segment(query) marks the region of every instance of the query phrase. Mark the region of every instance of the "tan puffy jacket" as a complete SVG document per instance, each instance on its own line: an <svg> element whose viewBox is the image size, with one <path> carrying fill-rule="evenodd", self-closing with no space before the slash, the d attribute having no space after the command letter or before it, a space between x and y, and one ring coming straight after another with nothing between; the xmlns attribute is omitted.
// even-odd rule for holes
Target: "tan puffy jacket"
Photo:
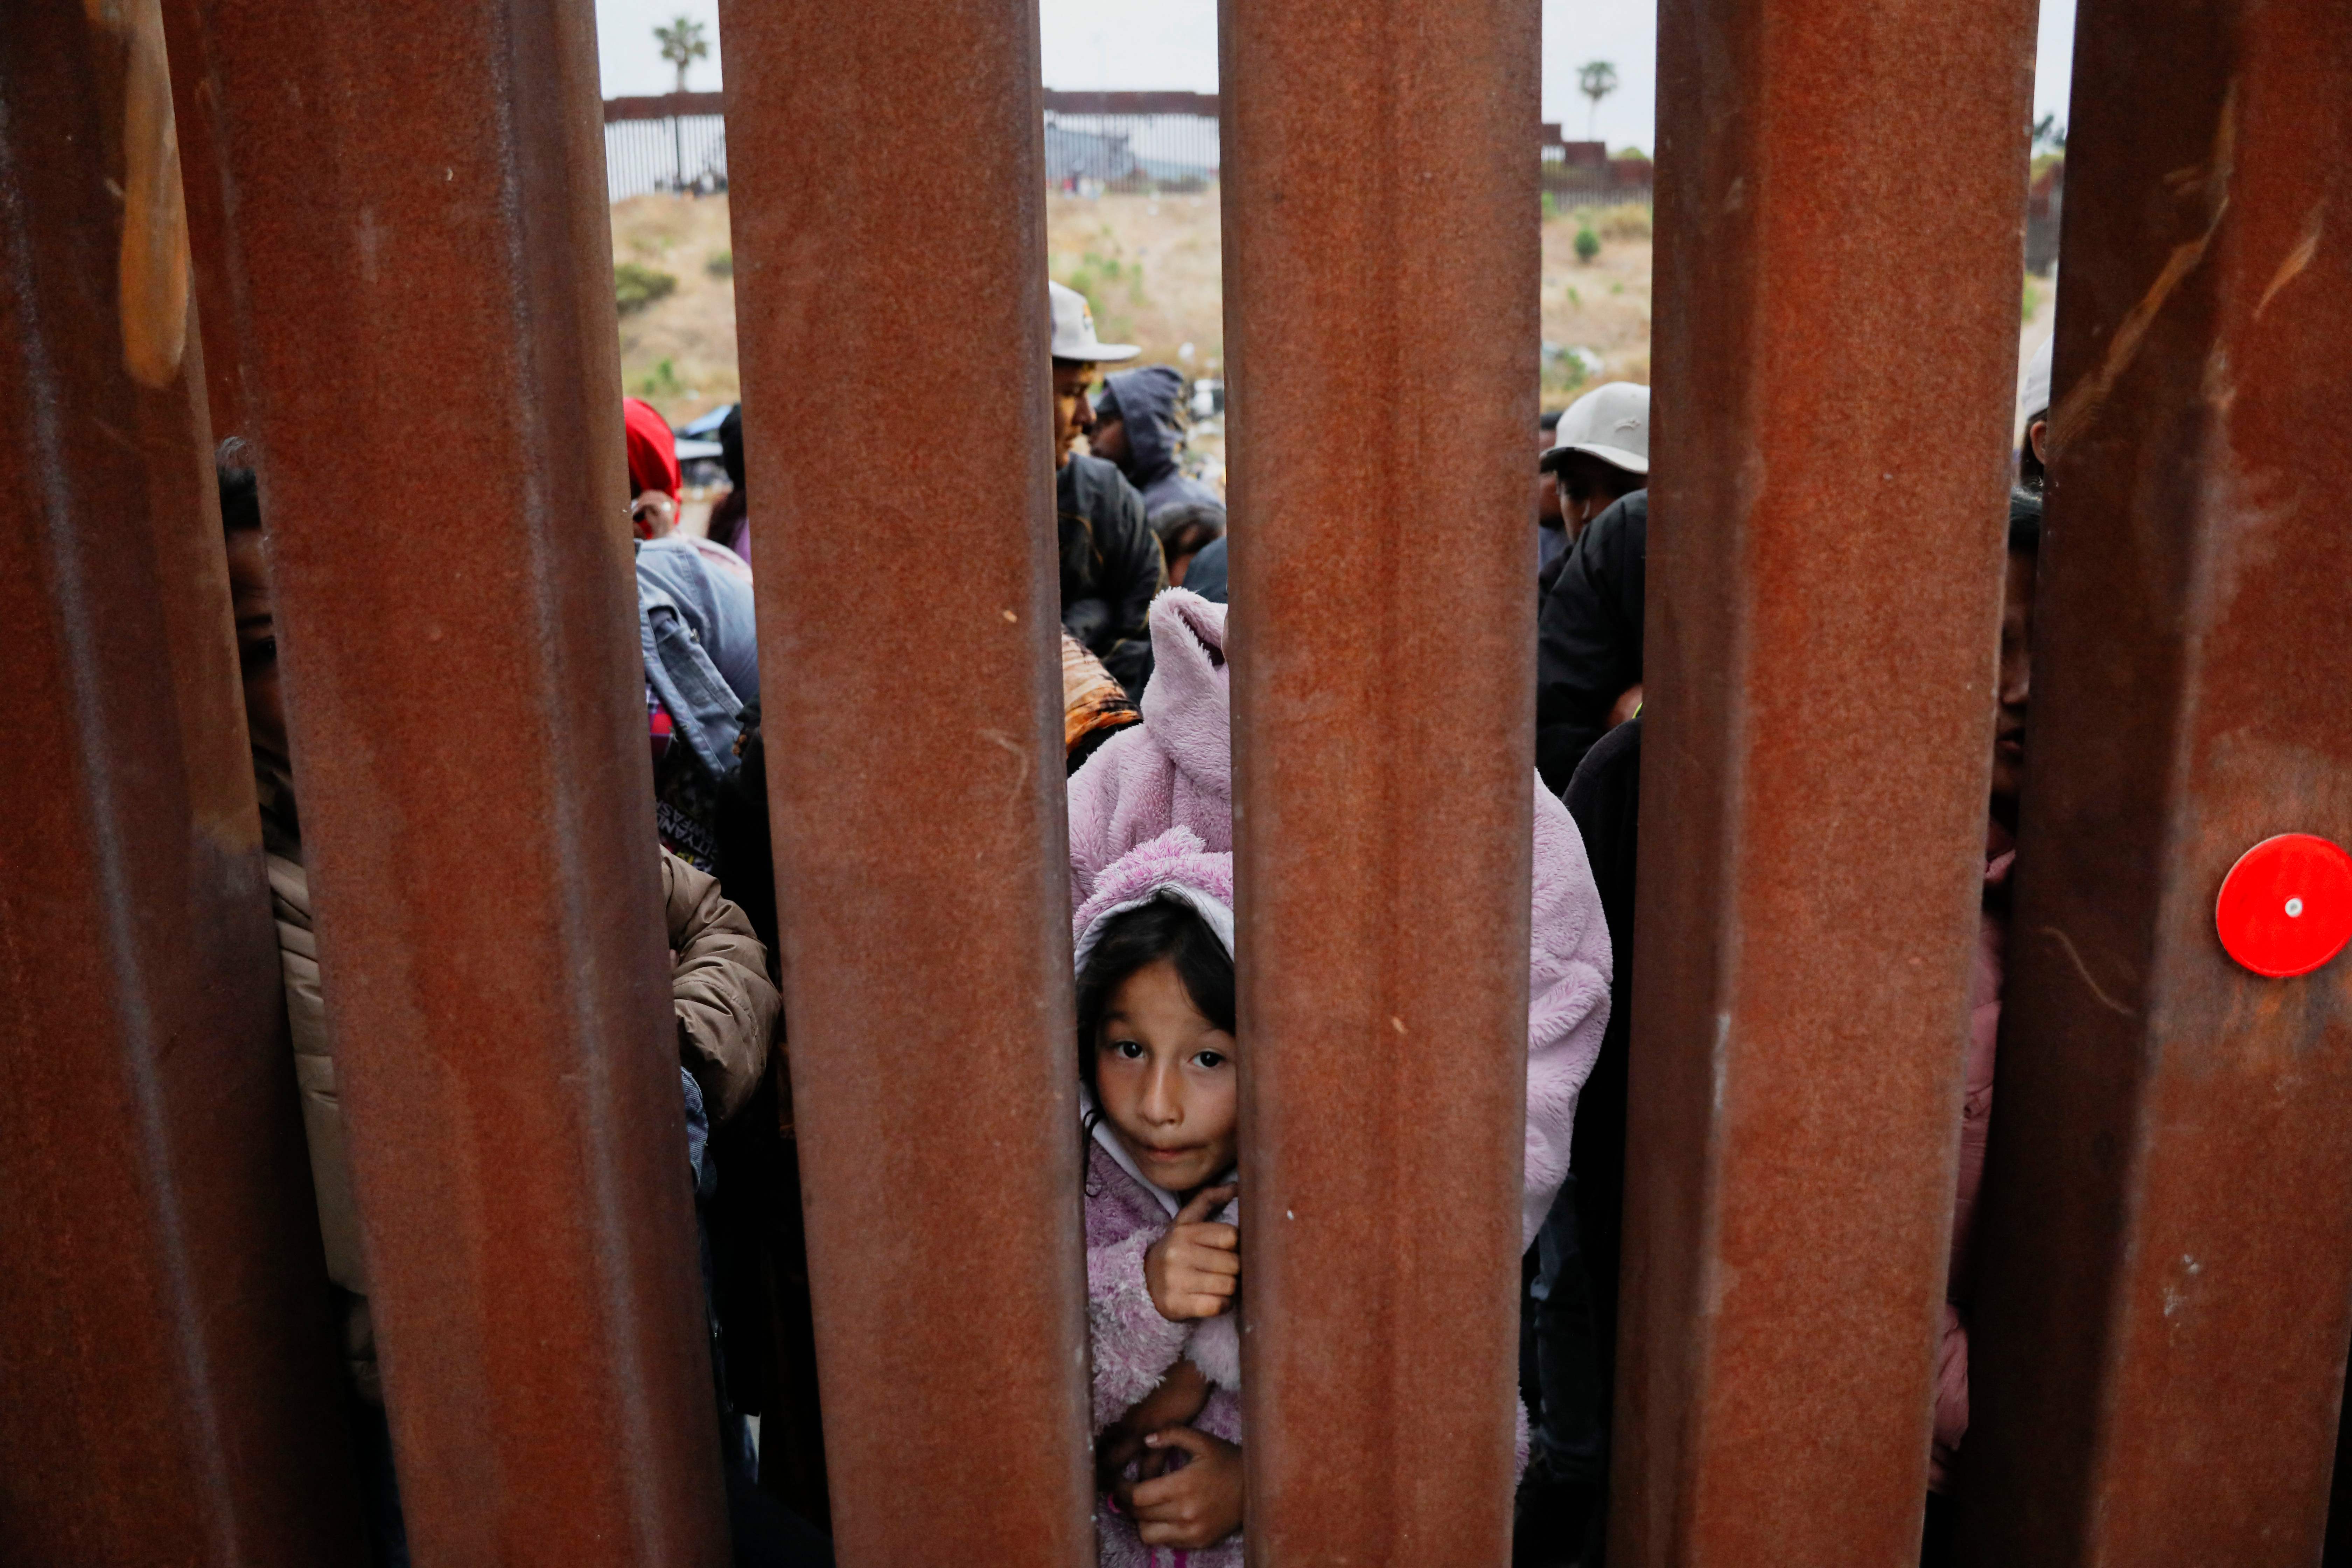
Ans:
<svg viewBox="0 0 2352 1568"><path fill-rule="evenodd" d="M740 909L721 895L717 881L663 849L660 856L680 1060L698 1080L715 1127L742 1107L764 1072L781 1000L767 973L765 951ZM382 1402L366 1299L369 1292L320 988L305 869L299 861L271 852L267 864L279 944L291 1041L330 1278L354 1298L343 1325L343 1352L355 1385L367 1399Z"/></svg>

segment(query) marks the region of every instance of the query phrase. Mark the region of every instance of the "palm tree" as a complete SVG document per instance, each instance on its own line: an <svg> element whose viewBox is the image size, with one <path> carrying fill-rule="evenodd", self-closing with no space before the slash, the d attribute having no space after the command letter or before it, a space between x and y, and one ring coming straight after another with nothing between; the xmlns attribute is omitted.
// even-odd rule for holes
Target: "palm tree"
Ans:
<svg viewBox="0 0 2352 1568"><path fill-rule="evenodd" d="M1588 118L1588 140L1593 140L1593 126L1601 101L1618 88L1619 82L1613 63L1596 59L1579 68L1580 89L1591 101Z"/></svg>
<svg viewBox="0 0 2352 1568"><path fill-rule="evenodd" d="M677 92L683 93L687 90L688 74L691 62L709 58L709 50L703 22L680 15L667 26L656 26L653 30L664 59L675 65L677 73Z"/></svg>

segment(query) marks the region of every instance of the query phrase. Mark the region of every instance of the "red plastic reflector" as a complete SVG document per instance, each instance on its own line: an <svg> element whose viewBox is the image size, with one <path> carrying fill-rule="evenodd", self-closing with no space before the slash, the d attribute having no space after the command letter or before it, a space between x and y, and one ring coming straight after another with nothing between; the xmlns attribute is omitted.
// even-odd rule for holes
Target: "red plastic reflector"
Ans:
<svg viewBox="0 0 2352 1568"><path fill-rule="evenodd" d="M2331 961L2352 938L2352 856L2328 839L2307 834L2285 834L2263 840L2242 855L2224 879L2217 902L2216 918L2221 942L2233 959L2252 972L2273 978L2306 974Z"/></svg>

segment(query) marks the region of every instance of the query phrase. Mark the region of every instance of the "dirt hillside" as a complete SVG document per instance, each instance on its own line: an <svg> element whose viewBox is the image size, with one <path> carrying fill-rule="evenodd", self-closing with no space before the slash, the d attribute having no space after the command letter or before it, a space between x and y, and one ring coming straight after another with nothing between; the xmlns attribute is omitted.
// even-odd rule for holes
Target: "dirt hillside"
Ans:
<svg viewBox="0 0 2352 1568"><path fill-rule="evenodd" d="M1185 196L1108 195L1093 200L1055 195L1047 203L1049 266L1055 277L1089 295L1104 338L1140 343L1148 360L1182 364L1194 375L1216 375L1223 363L1222 262L1219 197L1213 193ZM614 260L671 279L670 292L621 319L621 346L625 386L678 424L739 394L727 199L646 195L613 207ZM1580 385L1618 379L1647 381L1649 363L1650 251L1647 210L1629 206L1590 215L1601 248L1590 264L1580 260L1573 247L1580 215L1549 216L1543 225L1542 337L1554 350L1544 361L1544 406L1562 406Z"/></svg>

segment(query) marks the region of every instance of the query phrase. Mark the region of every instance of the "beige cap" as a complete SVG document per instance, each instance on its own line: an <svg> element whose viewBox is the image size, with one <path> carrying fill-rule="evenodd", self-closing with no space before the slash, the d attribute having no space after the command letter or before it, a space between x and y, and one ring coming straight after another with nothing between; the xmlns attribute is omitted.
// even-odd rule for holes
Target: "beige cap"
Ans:
<svg viewBox="0 0 2352 1568"><path fill-rule="evenodd" d="M1083 294L1049 279L1052 334L1051 353L1053 359L1086 363L1117 363L1135 357L1140 351L1137 345L1104 343L1097 339L1091 309Z"/></svg>
<svg viewBox="0 0 2352 1568"><path fill-rule="evenodd" d="M1648 426L1651 397L1649 386L1620 381L1601 386L1580 397L1562 414L1554 435L1554 443L1539 459L1539 471L1556 470L1568 454L1580 451L1628 472L1647 475Z"/></svg>

